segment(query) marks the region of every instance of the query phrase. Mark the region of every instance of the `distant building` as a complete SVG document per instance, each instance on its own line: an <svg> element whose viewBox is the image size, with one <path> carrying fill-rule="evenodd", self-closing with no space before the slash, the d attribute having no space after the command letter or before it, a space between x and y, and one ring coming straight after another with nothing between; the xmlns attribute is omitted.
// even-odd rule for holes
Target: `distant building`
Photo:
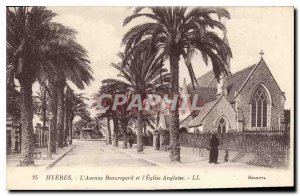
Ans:
<svg viewBox="0 0 300 196"><path fill-rule="evenodd" d="M14 152L20 152L21 148L21 128L19 120L15 117L7 113L6 116L6 154L10 154Z"/></svg>
<svg viewBox="0 0 300 196"><path fill-rule="evenodd" d="M43 127L42 127L40 123L39 124L38 122L34 128L34 143L35 147L47 147L48 140L49 136L49 128L47 126Z"/></svg>

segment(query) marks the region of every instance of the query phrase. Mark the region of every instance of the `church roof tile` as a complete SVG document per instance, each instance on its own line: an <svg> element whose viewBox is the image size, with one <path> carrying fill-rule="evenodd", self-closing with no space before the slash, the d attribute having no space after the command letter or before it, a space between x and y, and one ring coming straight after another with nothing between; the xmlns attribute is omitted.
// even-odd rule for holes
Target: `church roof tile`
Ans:
<svg viewBox="0 0 300 196"><path fill-rule="evenodd" d="M188 89L190 94L196 94L194 93L200 94L201 92L200 98L201 96L205 97L207 103L208 102L216 99L216 95L213 95L211 91L216 92L217 90L217 82L214 75L213 71L210 71L205 74L197 79L199 86L196 85L194 90L191 84L188 85ZM228 93L227 100L228 98L229 102L234 102L235 91L238 91L241 87L256 65L256 64L249 66L229 76L228 77L227 84L226 88Z"/></svg>
<svg viewBox="0 0 300 196"><path fill-rule="evenodd" d="M220 99L221 97L218 99L205 104L202 109L196 117L189 123L189 127L192 127L199 126L204 118L205 118L207 114L214 106Z"/></svg>

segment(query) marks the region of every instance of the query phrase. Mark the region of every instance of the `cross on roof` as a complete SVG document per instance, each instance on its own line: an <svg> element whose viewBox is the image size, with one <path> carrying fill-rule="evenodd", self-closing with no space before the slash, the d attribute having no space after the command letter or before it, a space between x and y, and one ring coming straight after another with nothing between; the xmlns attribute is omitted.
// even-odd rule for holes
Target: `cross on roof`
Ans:
<svg viewBox="0 0 300 196"><path fill-rule="evenodd" d="M262 49L260 53L258 53L262 56L260 57L263 58L264 53Z"/></svg>

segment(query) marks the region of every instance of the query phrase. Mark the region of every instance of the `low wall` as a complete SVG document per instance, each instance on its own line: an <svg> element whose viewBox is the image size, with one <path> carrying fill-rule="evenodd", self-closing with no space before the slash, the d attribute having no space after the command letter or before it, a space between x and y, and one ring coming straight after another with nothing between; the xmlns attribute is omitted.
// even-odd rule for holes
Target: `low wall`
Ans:
<svg viewBox="0 0 300 196"><path fill-rule="evenodd" d="M248 153L230 150L228 152L228 161L231 162L236 162L266 167L287 167L288 163L287 157L289 157L289 156L267 153L269 154L260 153L262 154L252 153ZM209 158L209 151L205 148L201 148L185 147L181 146L181 153L184 154L188 154L195 155L203 157L207 157L207 161ZM220 149L219 151L218 162L224 162L225 156L225 150Z"/></svg>

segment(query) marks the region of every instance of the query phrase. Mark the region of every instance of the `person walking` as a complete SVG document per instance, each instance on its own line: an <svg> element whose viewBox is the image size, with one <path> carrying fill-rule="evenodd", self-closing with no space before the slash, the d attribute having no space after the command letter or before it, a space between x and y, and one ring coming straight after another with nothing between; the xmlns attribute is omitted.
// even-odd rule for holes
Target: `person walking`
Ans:
<svg viewBox="0 0 300 196"><path fill-rule="evenodd" d="M133 145L133 134L130 134L129 139L129 143L131 149Z"/></svg>
<svg viewBox="0 0 300 196"><path fill-rule="evenodd" d="M213 133L211 138L210 140L210 144L209 148L210 152L209 157L209 163L213 163L218 164L218 151L219 141L217 137L217 134L215 133Z"/></svg>

